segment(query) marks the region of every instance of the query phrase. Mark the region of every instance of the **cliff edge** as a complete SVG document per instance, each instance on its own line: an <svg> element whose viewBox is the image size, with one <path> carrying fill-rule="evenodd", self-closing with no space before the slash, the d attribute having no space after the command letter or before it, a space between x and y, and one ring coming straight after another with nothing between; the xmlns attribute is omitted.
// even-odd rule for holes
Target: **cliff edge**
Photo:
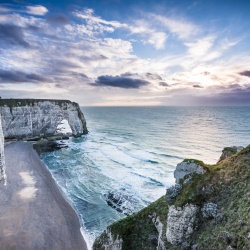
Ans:
<svg viewBox="0 0 250 250"><path fill-rule="evenodd" d="M1 122L1 113L0 116L0 181L4 180L5 178L5 164L4 149L4 138Z"/></svg>
<svg viewBox="0 0 250 250"><path fill-rule="evenodd" d="M58 127L62 122L66 121L71 129L73 136L80 136L87 133L86 121L82 112L78 104L67 100L57 100L35 99L0 99L0 113L2 117L2 124L4 137L7 139L28 139L28 138L52 136L58 133Z"/></svg>
<svg viewBox="0 0 250 250"><path fill-rule="evenodd" d="M166 195L161 198L140 211L125 218L109 226L95 241L93 246L93 250L149 250L153 249L162 250L168 249L175 250L179 249L202 250L212 249L225 250L239 249L244 250L250 249L250 145L244 149L235 147L223 149L223 154L217 164L213 165L208 165L200 161L192 159L187 159L177 165L174 175L176 180L175 185L167 189Z"/></svg>

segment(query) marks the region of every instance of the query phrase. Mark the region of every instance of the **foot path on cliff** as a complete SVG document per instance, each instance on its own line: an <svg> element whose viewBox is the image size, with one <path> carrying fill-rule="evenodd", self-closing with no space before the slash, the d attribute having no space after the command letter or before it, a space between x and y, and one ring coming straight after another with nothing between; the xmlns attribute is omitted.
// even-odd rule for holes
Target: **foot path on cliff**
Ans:
<svg viewBox="0 0 250 250"><path fill-rule="evenodd" d="M42 162L37 154L33 149L32 143L28 142L13 142L5 146L5 154L7 181L7 186L1 185L0 190L0 249L16 249L21 250L40 249L67 250L65 249L84 250L88 250L80 231L80 223L76 213L58 188L50 173Z"/></svg>

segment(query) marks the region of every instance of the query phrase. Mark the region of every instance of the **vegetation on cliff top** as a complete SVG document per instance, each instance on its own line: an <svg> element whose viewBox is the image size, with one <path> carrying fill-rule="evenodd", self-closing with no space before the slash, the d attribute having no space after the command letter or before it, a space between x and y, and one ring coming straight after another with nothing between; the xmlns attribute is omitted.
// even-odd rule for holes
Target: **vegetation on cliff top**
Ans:
<svg viewBox="0 0 250 250"><path fill-rule="evenodd" d="M207 169L206 173L202 175L194 174L192 180L182 186L182 190L172 205L181 207L187 204L194 204L200 207L207 202L216 203L221 214L223 215L221 221L200 218L199 223L196 227L194 232L189 241L190 245L197 246L197 249L225 249L229 245L234 249L250 249L250 145L238 153L234 152L232 156L214 165L207 165L202 162L193 160ZM164 196L139 212L115 223L108 227L113 235L121 237L123 241L122 248L124 250L131 249L136 250L149 249L147 250L156 249L157 245L158 232L151 219L158 216L163 224L163 230L165 230L167 225L168 205ZM107 236L105 231L96 241L94 245L94 249L102 249L102 240ZM167 242L164 232L163 239L166 249L183 249L183 246L173 246ZM190 162L190 159L185 160Z"/></svg>

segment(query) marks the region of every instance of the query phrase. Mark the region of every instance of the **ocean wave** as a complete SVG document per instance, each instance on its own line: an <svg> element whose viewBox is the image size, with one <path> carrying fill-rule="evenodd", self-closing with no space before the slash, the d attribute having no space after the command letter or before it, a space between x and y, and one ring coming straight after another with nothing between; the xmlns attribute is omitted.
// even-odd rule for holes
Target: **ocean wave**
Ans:
<svg viewBox="0 0 250 250"><path fill-rule="evenodd" d="M148 176L146 176L133 172L133 174L138 176L142 178L148 180L146 181L154 184L158 186L164 187L165 185L161 182L155 179Z"/></svg>

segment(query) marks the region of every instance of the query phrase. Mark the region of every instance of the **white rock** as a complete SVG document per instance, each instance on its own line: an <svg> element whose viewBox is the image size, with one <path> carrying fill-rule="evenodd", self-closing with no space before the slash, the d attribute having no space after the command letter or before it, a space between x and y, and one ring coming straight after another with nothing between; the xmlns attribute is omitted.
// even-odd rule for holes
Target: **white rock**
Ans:
<svg viewBox="0 0 250 250"><path fill-rule="evenodd" d="M159 216L158 215L155 219L155 216L152 220L158 232L158 239L157 250L164 250L166 249L165 246L164 242L162 238L163 238L163 224L160 220Z"/></svg>
<svg viewBox="0 0 250 250"><path fill-rule="evenodd" d="M1 119L1 114L0 116L0 181L6 179L5 172L5 165L4 148L4 137L2 128Z"/></svg>
<svg viewBox="0 0 250 250"><path fill-rule="evenodd" d="M53 135L55 134L59 124L64 120L67 120L70 127L73 135L79 135L87 133L86 122L78 104L73 102L68 101L46 100L39 100L25 99L20 102L14 99L10 101L2 99L3 106L0 107L0 113L2 116L2 121L3 131L5 138L25 138L38 136L45 135Z"/></svg>
<svg viewBox="0 0 250 250"><path fill-rule="evenodd" d="M174 206L170 206L169 209L167 221L167 225L166 236L167 239L171 244L176 245L182 242L183 242L191 236L194 230L194 224L198 210L198 207L194 205L190 204L188 205L187 205L183 208L176 207Z"/></svg>
<svg viewBox="0 0 250 250"><path fill-rule="evenodd" d="M117 237L113 237L115 236L108 230L106 232L107 237L105 237L105 241L102 246L103 246L105 250L122 250L122 245L123 241L121 237L119 237L119 234Z"/></svg>
<svg viewBox="0 0 250 250"><path fill-rule="evenodd" d="M178 164L177 163L176 170L174 172L174 176L177 184L179 184L179 181L185 177L187 175L194 174L192 173L202 174L206 172L206 170L201 166L195 162L194 163L191 159L190 161L184 161Z"/></svg>

